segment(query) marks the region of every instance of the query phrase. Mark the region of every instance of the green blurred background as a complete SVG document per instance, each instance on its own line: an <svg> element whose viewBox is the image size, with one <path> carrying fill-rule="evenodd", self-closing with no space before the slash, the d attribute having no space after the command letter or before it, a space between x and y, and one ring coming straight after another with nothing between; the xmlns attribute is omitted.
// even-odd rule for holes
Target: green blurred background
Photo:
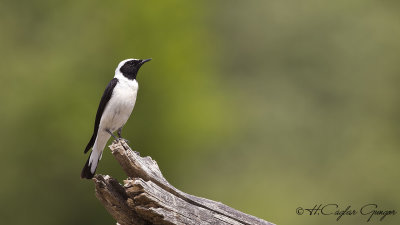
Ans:
<svg viewBox="0 0 400 225"><path fill-rule="evenodd" d="M296 207L312 208L315 204L338 203L343 210L348 204L356 209L367 203L377 203L380 209L400 209L399 180L400 138L400 5L398 1L319 1L315 0L297 1L110 1L4 1L0 3L0 93L1 155L0 216L1 224L111 224L115 223L95 197L93 182L79 179L80 172L88 156L83 151L91 135L96 110L104 88L112 77L118 62L126 58L154 58L139 73L138 80L140 87L136 107L123 133L136 150L157 160L166 178L174 185L185 192L222 202L239 210L278 224L366 224L366 218L360 215L343 218L337 223L334 216L297 216ZM97 172L111 175L121 180L126 177L107 148ZM372 223L400 224L399 214L380 221L374 216Z"/></svg>

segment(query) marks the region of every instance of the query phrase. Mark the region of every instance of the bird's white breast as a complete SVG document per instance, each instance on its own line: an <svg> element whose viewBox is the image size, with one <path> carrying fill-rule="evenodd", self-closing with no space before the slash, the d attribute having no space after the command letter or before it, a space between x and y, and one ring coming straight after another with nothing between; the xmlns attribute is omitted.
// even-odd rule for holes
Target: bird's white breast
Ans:
<svg viewBox="0 0 400 225"><path fill-rule="evenodd" d="M118 82L114 88L112 95L105 109L102 117L100 123L100 129L108 129L113 132L124 125L127 121L135 105L138 88L138 84L136 80L130 80L124 77L118 77Z"/></svg>

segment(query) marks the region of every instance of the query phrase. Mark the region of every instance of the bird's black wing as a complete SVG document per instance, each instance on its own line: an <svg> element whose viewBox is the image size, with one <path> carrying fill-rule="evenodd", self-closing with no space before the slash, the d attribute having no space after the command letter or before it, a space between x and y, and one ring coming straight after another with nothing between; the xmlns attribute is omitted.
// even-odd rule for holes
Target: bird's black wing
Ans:
<svg viewBox="0 0 400 225"><path fill-rule="evenodd" d="M97 112L95 122L94 131L92 136L84 151L84 153L87 153L88 152L90 148L92 148L96 139L98 131L101 118L105 108L111 97L113 92L114 87L115 87L118 82L118 80L117 78L113 78L109 83L106 88L101 99Z"/></svg>

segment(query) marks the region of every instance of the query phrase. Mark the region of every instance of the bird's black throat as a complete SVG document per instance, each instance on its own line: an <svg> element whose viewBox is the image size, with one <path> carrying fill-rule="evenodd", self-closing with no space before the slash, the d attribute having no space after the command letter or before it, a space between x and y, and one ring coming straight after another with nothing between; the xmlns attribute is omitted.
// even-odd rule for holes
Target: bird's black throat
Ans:
<svg viewBox="0 0 400 225"><path fill-rule="evenodd" d="M120 72L126 77L131 80L137 79L136 78L138 71L142 65L142 60L130 60L126 62L125 63L120 69Z"/></svg>
<svg viewBox="0 0 400 225"><path fill-rule="evenodd" d="M126 77L131 80L137 79L136 78L137 74L142 65L147 62L151 60L152 59L143 59L145 60L138 59L134 59L126 62L124 64L120 69L120 72Z"/></svg>

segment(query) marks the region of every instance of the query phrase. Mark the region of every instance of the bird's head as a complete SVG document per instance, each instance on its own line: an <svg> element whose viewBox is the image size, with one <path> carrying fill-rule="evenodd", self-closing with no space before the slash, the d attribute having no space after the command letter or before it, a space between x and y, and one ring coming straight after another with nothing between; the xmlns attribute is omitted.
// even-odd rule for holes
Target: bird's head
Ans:
<svg viewBox="0 0 400 225"><path fill-rule="evenodd" d="M143 59L145 60L139 59L127 59L120 62L116 70L116 74L119 73L120 73L127 78L132 80L135 79L140 68L143 64L151 60L152 59Z"/></svg>

